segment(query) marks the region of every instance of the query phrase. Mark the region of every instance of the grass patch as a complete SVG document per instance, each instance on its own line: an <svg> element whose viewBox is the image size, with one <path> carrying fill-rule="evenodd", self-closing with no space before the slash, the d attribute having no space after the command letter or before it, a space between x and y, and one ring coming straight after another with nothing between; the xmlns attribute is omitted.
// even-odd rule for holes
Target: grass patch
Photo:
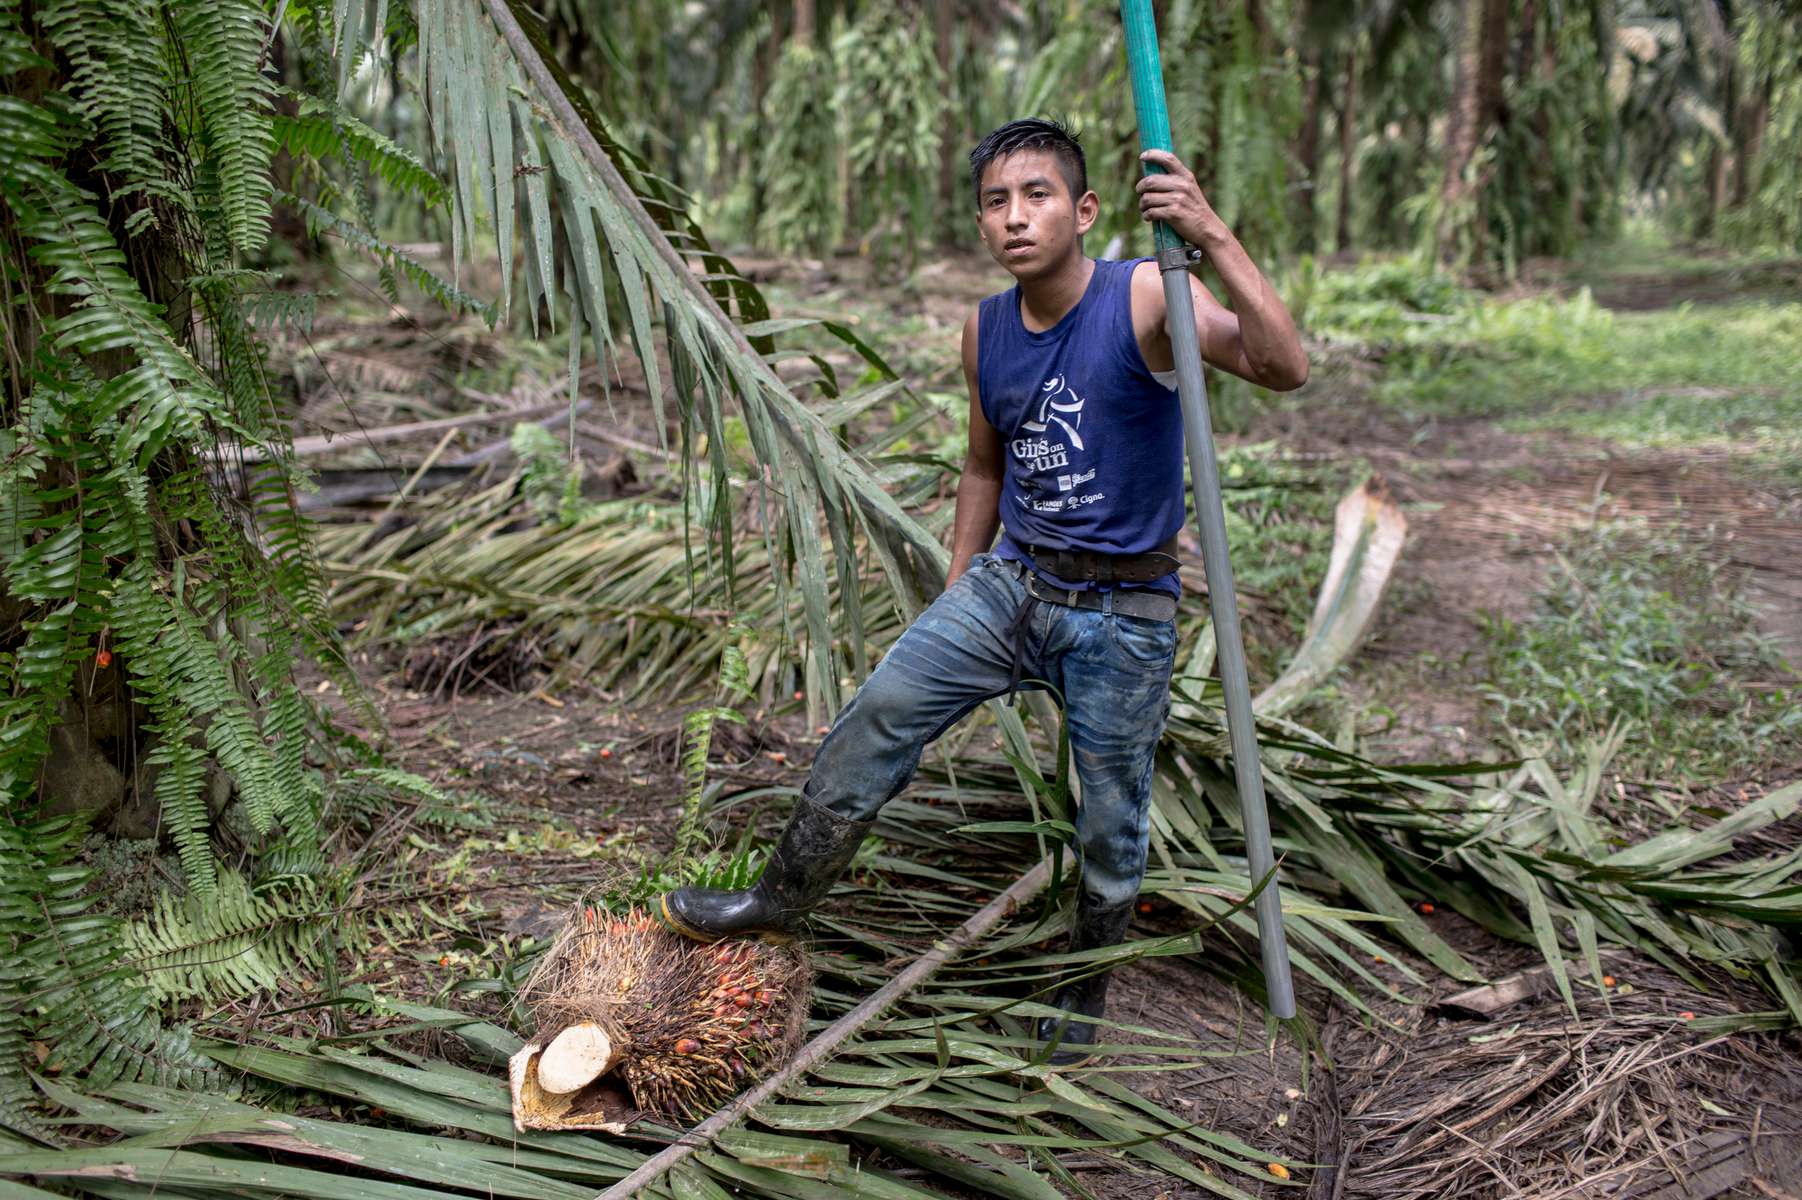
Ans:
<svg viewBox="0 0 1802 1200"><path fill-rule="evenodd" d="M1802 481L1802 375L1795 367L1802 359L1802 304L1749 304L1695 309L1687 307L1619 316L1613 322L1610 360L1602 377L1576 377L1565 385L1562 396L1584 395L1593 401L1582 405L1559 404L1547 411L1511 419L1505 425L1520 430L1560 430L1606 439L1631 447L1736 446L1746 449L1749 462L1772 467Z"/></svg>
<svg viewBox="0 0 1802 1200"><path fill-rule="evenodd" d="M1488 298L1408 261L1390 261L1338 272L1299 275L1290 283L1310 333L1383 367L1372 394L1379 403L1419 420L1435 416L1493 417L1510 429L1575 433L1632 447L1727 446L1743 450L1748 464L1802 482L1802 303L1748 302L1617 314L1597 305L1586 290L1571 299L1545 295L1505 300Z"/></svg>
<svg viewBox="0 0 1802 1200"><path fill-rule="evenodd" d="M1283 456L1273 444L1221 447L1220 473L1230 552L1236 588L1248 601L1247 621L1255 623L1246 651L1260 674L1273 676L1297 649L1326 572L1333 540L1335 507L1348 489L1369 472L1363 463L1349 461L1303 462Z"/></svg>
<svg viewBox="0 0 1802 1200"><path fill-rule="evenodd" d="M1571 748L1623 721L1630 730L1617 770L1641 776L1704 785L1747 774L1776 761L1793 761L1802 743L1802 714L1794 675L1755 630L1754 615L1735 578L1696 545L1628 523L1609 523L1575 535L1560 555L1529 623L1487 617L1485 639L1491 685L1487 698L1493 718L1529 745Z"/></svg>
<svg viewBox="0 0 1802 1200"><path fill-rule="evenodd" d="M1626 220L1619 236L1608 242L1589 244L1580 249L1570 262L1571 275L1577 282L1600 282L1623 276L1646 275L1659 276L1710 271L1742 270L1791 261L1794 256L1774 250L1735 250L1715 245L1673 241L1670 230L1650 219L1638 218Z"/></svg>

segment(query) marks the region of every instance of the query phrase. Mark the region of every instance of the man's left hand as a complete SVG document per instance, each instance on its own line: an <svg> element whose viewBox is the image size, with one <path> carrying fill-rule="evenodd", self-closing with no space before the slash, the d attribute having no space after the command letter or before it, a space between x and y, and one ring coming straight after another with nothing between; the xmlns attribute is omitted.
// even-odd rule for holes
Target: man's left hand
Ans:
<svg viewBox="0 0 1802 1200"><path fill-rule="evenodd" d="M1142 218L1149 222L1161 220L1167 223L1180 238L1192 245L1203 248L1227 231L1224 223L1205 198L1193 173L1171 152L1160 150L1147 150L1140 155L1141 161L1161 167L1167 173L1145 175L1137 183Z"/></svg>

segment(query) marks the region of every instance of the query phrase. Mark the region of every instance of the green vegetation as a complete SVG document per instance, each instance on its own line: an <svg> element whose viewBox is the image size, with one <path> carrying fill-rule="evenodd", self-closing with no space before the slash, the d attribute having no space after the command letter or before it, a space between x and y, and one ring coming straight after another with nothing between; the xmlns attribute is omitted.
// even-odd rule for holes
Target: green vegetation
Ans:
<svg viewBox="0 0 1802 1200"><path fill-rule="evenodd" d="M907 343L890 361L861 334L856 288L781 313L701 228L818 260L847 245L889 274L969 224L957 150L1022 108L1069 111L1085 126L1108 234L1142 246L1117 28L1106 0L892 6L551 1L545 28L526 6L490 1L0 0L0 1026L0 1193L41 1194L11 1179L98 1195L346 1196L371 1186L344 1162L471 1195L588 1194L646 1157L620 1142L515 1137L497 1080L443 1060L445 1029L487 1067L517 1033L381 990L505 1013L537 945L487 893L567 899L596 883L639 901L676 879L748 880L760 859L753 827L711 850L722 806L784 800L793 775L728 776L714 752L768 732L805 742L939 585L961 436L952 322L925 308L921 278L881 285ZM1163 5L1180 147L1263 263L1286 263L1298 313L1357 384L1335 399L1419 418L1486 417L1533 436L1579 433L1628 447L1721 446L1780 480L1802 459L1798 304L1734 303L1615 314L1596 297L1628 285L1652 294L1688 266L1654 256L1578 267L1591 290L1493 299L1465 283L1531 276L1531 255L1570 252L1612 231L1629 204L1731 244L1757 298L1784 286L1801 217L1802 97L1785 2L1757 0L1701 33L1673 7L1451 0L1387 7ZM1498 936L1536 945L1574 1012L1567 955L1597 963L1598 942L1759 983L1764 996L1701 1025L1722 1032L1802 1023L1797 965L1773 931L1800 921L1793 850L1747 839L1802 804L1795 786L1642 841L1605 796L1599 734L1621 720L1638 732L1615 768L1717 783L1796 747L1793 694L1729 579L1666 532L1608 529L1575 543L1531 622L1490 628L1495 719L1571 768L1383 767L1274 716L1265 728L1297 972L1365 1018L1436 970L1472 982L1483 972L1409 903L1427 896ZM801 1133L825 1163L805 1194L917 1195L929 1185L1037 1198L1077 1184L1071 1156L1134 1162L1227 1195L1289 1159L1173 1114L1103 1072L1052 1077L1029 1028L1071 962L1038 952L1063 918L1053 906L1003 925L757 1121ZM964 743L890 811L822 934L815 1020L832 1019L1044 855L1068 794L1037 771L1054 727L1027 705L995 711L996 756ZM1183 928L1076 965L1184 953L1256 996L1238 822L1197 593L1181 615L1186 673L1157 767L1151 895ZM432 731L409 774L357 672L456 642L457 665L515 654L533 719L576 718L569 695L662 719L673 748L608 777L611 729L549 760L500 737L479 763ZM1355 459L1323 466L1256 444L1224 455L1232 531L1262 670L1275 674L1309 612ZM292 433L322 431L323 391L337 432L386 422L376 506L305 517L316 465ZM795 1196L794 1141L733 1132L679 1178L679 1195ZM1181 1065L1206 1052L1190 1037L1143 1027L1109 1052ZM1297 255L1328 245L1422 254L1331 272ZM1218 388L1223 426L1252 428L1272 397ZM254 1076L257 1101L307 1126L272 1142L266 1112L218 1096ZM605 404L604 461L564 441ZM547 803L552 778L606 829ZM511 439L452 448L483 422ZM513 798L451 790L460 772ZM569 406L554 432L523 415ZM924 1174L883 1175L889 1153Z"/></svg>
<svg viewBox="0 0 1802 1200"><path fill-rule="evenodd" d="M1335 507L1345 492L1366 474L1356 462L1300 463L1284 456L1278 446L1267 444L1235 447L1222 452L1220 468L1235 581L1249 610L1253 636L1246 652L1262 671L1272 675L1298 642L1312 612L1332 544Z"/></svg>
<svg viewBox="0 0 1802 1200"><path fill-rule="evenodd" d="M1754 617L1732 575L1683 537L1620 524L1603 524L1570 538L1529 622L1492 619L1486 628L1490 683L1488 697L1496 719L1529 748L1550 746L1560 758L1622 725L1625 736L1617 768L1627 775L1705 785L1740 778L1802 755L1802 711L1795 677L1756 634Z"/></svg>
<svg viewBox="0 0 1802 1200"><path fill-rule="evenodd" d="M1617 233L1626 213L1654 209L1670 231L1755 248L1794 248L1802 225L1802 63L1793 3L1765 0L1702 11L1674 0L1513 4L1492 0L1442 0L1371 7L1278 0L1224 5L1174 0L1158 9L1169 106L1178 151L1194 165L1220 211L1252 244L1278 252L1423 250L1437 260L1512 277L1539 255L1568 255ZM940 4L868 6L809 0L768 10L705 2L671 12L660 0L558 0L551 33L572 73L595 92L608 125L630 132L655 170L693 192L715 234L822 257L840 243L911 261L920 241L944 241L962 226L960 155L985 131L1016 115L1058 113L1083 128L1103 212L1096 234L1144 245L1129 204L1135 144L1115 0L1026 0L999 13Z"/></svg>
<svg viewBox="0 0 1802 1200"><path fill-rule="evenodd" d="M1716 447L1737 451L1742 467L1767 469L1793 482L1802 482L1802 371L1802 303L1682 306L1669 310L1615 315L1606 341L1591 329L1583 352L1571 356L1571 374L1548 383L1549 411L1513 416L1506 425L1517 429L1561 430L1637 448Z"/></svg>
<svg viewBox="0 0 1802 1200"><path fill-rule="evenodd" d="M1802 479L1802 303L1681 304L1640 312L1614 312L1600 307L1586 288L1568 299L1544 294L1505 300L1462 288L1446 276L1403 261L1389 261L1342 273L1298 272L1295 286L1310 332L1338 349L1381 364L1371 396L1414 421L1440 416L1500 418L1504 428L1579 434L1632 447L1715 446L1739 451L1743 465ZM1657 269L1641 262L1634 274Z"/></svg>

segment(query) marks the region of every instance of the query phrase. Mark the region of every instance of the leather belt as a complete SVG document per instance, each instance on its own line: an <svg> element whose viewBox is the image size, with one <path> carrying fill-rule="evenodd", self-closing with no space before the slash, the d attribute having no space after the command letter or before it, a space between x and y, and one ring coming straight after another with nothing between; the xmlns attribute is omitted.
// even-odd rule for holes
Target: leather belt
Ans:
<svg viewBox="0 0 1802 1200"><path fill-rule="evenodd" d="M1045 581L1022 563L1014 561L1003 564L1014 569L1017 578L1021 578L1030 597L1041 602L1058 606L1096 610L1107 608L1106 593L1094 590L1060 588ZM1177 610L1177 598L1167 593L1142 590L1113 589L1112 611L1137 618L1160 621L1174 620Z"/></svg>
<svg viewBox="0 0 1802 1200"><path fill-rule="evenodd" d="M1026 545L1020 547L1037 571L1067 580L1084 580L1104 585L1123 582L1148 583L1175 572L1179 564L1175 555L1177 540L1174 536L1152 551L1136 554L1112 555L1094 551L1059 549Z"/></svg>

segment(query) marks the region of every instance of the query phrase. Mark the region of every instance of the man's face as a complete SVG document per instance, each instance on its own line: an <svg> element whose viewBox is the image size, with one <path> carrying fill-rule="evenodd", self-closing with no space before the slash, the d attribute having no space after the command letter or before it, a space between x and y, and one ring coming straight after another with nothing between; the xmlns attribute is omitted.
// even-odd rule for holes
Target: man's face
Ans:
<svg viewBox="0 0 1802 1200"><path fill-rule="evenodd" d="M992 257L1016 278L1024 281L1057 271L1080 251L1080 238L1095 222L1099 202L1092 190L1074 198L1056 157L1047 151L1024 150L995 159L984 171L979 197L978 226L985 245Z"/></svg>

